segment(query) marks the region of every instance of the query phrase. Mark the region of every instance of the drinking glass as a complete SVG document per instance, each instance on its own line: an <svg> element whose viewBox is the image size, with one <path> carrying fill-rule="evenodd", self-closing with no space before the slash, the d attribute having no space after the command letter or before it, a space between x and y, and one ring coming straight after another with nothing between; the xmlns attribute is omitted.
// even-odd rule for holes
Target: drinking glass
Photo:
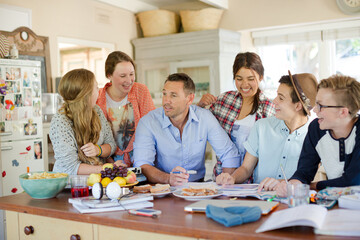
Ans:
<svg viewBox="0 0 360 240"><path fill-rule="evenodd" d="M309 185L303 184L288 184L287 186L288 206L291 207L295 207L297 206L309 204Z"/></svg>
<svg viewBox="0 0 360 240"><path fill-rule="evenodd" d="M80 197L84 197L89 196L89 189L87 185L87 180L88 176L75 175L77 176L73 176L70 178L71 184L71 190L72 196L73 198Z"/></svg>

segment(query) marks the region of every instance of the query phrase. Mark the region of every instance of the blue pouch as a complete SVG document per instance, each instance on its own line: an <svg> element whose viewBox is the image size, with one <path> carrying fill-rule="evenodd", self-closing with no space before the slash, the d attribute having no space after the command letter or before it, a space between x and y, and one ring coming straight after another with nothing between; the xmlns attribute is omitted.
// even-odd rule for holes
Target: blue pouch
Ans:
<svg viewBox="0 0 360 240"><path fill-rule="evenodd" d="M224 208L211 205L206 206L206 216L222 224L227 227L238 225L245 223L257 221L261 216L262 212L260 208L256 206L257 207L247 207L243 206L235 207L228 207Z"/></svg>

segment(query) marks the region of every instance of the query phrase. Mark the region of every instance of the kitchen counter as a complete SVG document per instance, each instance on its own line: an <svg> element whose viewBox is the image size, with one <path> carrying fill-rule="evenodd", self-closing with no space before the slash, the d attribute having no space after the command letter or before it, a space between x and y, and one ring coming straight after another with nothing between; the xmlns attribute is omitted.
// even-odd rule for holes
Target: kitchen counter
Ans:
<svg viewBox="0 0 360 240"><path fill-rule="evenodd" d="M241 238L252 239L342 239L345 237L323 236L313 234L313 229L309 227L291 227L274 231L262 233L255 233L255 231L269 216L263 216L259 221L238 226L227 228L206 217L204 213L188 213L184 212L184 207L192 202L181 199L171 195L161 198L155 198L154 203L154 209L162 210L162 214L157 218L153 218L130 215L126 212L122 211L107 213L81 214L68 203L68 199L71 195L69 190L65 190L55 198L44 200L33 199L25 193L0 198L0 209L6 210L7 226L8 239L69 239L73 235L79 235L80 239L102 239L106 240L119 238L126 239L219 239L237 239ZM29 227L32 226L34 231L31 235L25 235L24 230L25 226ZM276 210L288 208L283 203Z"/></svg>

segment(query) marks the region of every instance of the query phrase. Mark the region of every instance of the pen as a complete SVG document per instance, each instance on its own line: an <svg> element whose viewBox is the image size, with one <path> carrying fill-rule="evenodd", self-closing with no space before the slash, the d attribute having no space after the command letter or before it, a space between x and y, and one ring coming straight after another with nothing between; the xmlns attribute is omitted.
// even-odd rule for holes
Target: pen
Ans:
<svg viewBox="0 0 360 240"><path fill-rule="evenodd" d="M195 170L189 170L185 172L188 174L197 174L197 171ZM173 171L175 172L169 172L173 174L179 174L184 172L177 171Z"/></svg>
<svg viewBox="0 0 360 240"><path fill-rule="evenodd" d="M287 185L288 183L288 181L283 168L281 163L280 166L280 167L283 174L284 178L286 182Z"/></svg>

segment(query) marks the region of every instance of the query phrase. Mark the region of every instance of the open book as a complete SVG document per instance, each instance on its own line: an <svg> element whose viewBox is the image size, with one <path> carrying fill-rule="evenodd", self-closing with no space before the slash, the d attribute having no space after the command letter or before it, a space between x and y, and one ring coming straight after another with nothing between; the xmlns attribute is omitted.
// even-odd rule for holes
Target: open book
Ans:
<svg viewBox="0 0 360 240"><path fill-rule="evenodd" d="M338 209L329 211L324 207L316 205L303 205L297 207L275 212L256 230L257 233L293 226L306 226L315 227L315 234L348 236L360 236L360 211Z"/></svg>
<svg viewBox="0 0 360 240"><path fill-rule="evenodd" d="M274 191L265 191L257 192L258 186L258 184L236 184L232 185L225 185L220 188L223 194L223 195L231 197L253 197L262 200L267 200L272 198L275 201L279 201L279 199L277 198L273 198L276 194L276 192Z"/></svg>

